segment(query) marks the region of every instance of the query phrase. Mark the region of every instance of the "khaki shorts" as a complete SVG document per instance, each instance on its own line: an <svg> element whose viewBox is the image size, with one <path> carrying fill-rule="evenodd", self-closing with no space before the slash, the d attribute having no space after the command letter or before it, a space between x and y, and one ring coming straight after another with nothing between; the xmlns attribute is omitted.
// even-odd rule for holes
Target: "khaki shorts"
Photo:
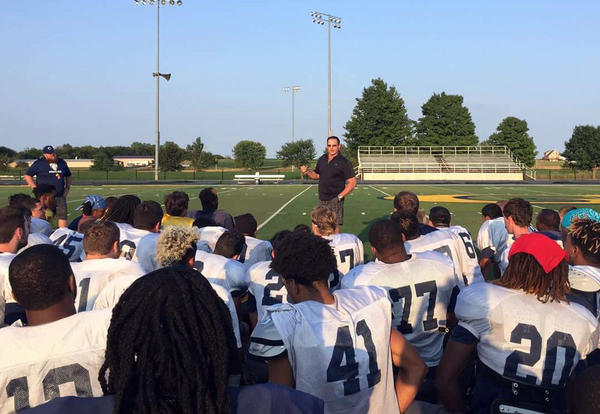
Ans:
<svg viewBox="0 0 600 414"><path fill-rule="evenodd" d="M60 220L67 220L67 205L66 198L64 197L55 197L56 214L56 218Z"/></svg>
<svg viewBox="0 0 600 414"><path fill-rule="evenodd" d="M334 198L326 201L320 200L320 205L324 206L330 209L331 210L335 211L338 217L338 224L341 225L343 224L343 216L344 212L343 205L344 201L342 199L341 201L336 197Z"/></svg>

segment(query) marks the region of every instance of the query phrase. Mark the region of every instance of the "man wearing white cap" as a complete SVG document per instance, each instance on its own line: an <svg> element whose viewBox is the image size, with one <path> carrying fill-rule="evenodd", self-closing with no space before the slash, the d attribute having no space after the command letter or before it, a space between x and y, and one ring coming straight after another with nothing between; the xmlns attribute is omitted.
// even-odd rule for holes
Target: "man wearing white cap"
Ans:
<svg viewBox="0 0 600 414"><path fill-rule="evenodd" d="M50 144L43 148L43 156L34 162L25 173L24 178L28 186L34 189L40 184L48 184L53 186L55 190L56 214L58 221L58 227L67 227L67 205L66 198L69 192L71 184L71 172L66 162L57 156L55 150Z"/></svg>

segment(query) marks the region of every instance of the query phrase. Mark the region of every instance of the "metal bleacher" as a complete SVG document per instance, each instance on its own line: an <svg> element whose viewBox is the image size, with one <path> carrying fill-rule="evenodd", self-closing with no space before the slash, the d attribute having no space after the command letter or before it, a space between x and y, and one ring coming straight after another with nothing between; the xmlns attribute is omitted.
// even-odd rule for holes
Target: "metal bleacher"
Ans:
<svg viewBox="0 0 600 414"><path fill-rule="evenodd" d="M364 180L509 180L513 181L522 180L536 180L535 172L519 162L509 149L503 146L431 146L424 147L412 146L361 146L358 150L358 176Z"/></svg>

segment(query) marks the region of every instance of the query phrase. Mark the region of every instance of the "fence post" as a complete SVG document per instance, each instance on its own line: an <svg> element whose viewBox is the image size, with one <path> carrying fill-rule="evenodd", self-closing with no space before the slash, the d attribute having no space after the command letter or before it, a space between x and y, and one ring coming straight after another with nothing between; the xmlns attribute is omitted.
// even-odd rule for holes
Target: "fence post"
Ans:
<svg viewBox="0 0 600 414"><path fill-rule="evenodd" d="M138 171L136 167L135 169L135 179L137 182L138 178Z"/></svg>
<svg viewBox="0 0 600 414"><path fill-rule="evenodd" d="M109 179L109 171L110 170L106 169L106 181L110 180Z"/></svg>
<svg viewBox="0 0 600 414"><path fill-rule="evenodd" d="M224 178L222 177L224 177L224 173L222 168L221 170L221 183L222 183Z"/></svg>

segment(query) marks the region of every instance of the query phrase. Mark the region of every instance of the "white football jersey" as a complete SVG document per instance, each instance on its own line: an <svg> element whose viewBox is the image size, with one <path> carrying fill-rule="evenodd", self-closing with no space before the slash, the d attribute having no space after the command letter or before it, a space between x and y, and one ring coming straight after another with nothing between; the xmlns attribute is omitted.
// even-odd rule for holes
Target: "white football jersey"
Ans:
<svg viewBox="0 0 600 414"><path fill-rule="evenodd" d="M16 301L12 295L12 291L9 279L9 266L16 254L12 253L0 253L0 273L2 277L3 291L3 300L1 301L2 307L2 318L1 322L3 323L4 319L4 315L5 303L16 303Z"/></svg>
<svg viewBox="0 0 600 414"><path fill-rule="evenodd" d="M356 267L341 280L342 288L350 288L358 286L378 286L386 289L392 302L393 320L393 325L412 344L429 367L437 366L440 362L443 351L444 332L439 328L446 328L447 312L456 283L453 264L450 259L440 253L432 252L413 253L409 259L400 263L388 264L378 261Z"/></svg>
<svg viewBox="0 0 600 414"><path fill-rule="evenodd" d="M136 253L137 245L142 238L147 235L152 233L146 230L138 229L128 224L124 223L114 223L119 227L120 233L120 237L119 246L121 250L121 257L132 261Z"/></svg>
<svg viewBox="0 0 600 414"><path fill-rule="evenodd" d="M506 246L508 235L503 217L499 217L494 219L484 221L479 230L477 237L477 245L482 254L482 257L491 257L495 263L500 263L500 258Z"/></svg>
<svg viewBox="0 0 600 414"><path fill-rule="evenodd" d="M156 247L158 238L161 233L149 233L140 239L137 244L133 261L138 262L144 271L148 273L158 269L160 267L156 260Z"/></svg>
<svg viewBox="0 0 600 414"><path fill-rule="evenodd" d="M52 240L47 236L41 233L29 233L28 238L27 245L21 248L17 253L18 254L33 246L43 244L53 244Z"/></svg>
<svg viewBox="0 0 600 414"><path fill-rule="evenodd" d="M83 247L83 234L69 229L67 227L57 228L51 235L50 238L52 240L53 244L59 247L71 262L78 262L85 259L85 253Z"/></svg>
<svg viewBox="0 0 600 414"><path fill-rule="evenodd" d="M77 286L77 295L75 301L75 307L78 312L87 311L91 310L97 297L109 282L118 277L124 275L138 277L145 274L139 264L122 258L116 259L106 258L101 259L85 260L81 262L71 264Z"/></svg>
<svg viewBox="0 0 600 414"><path fill-rule="evenodd" d="M306 301L295 304L274 305L266 309L267 315L257 326L252 336L249 352L256 356L266 356L275 344L282 344L280 354L287 350L287 357L293 370L297 389L325 400L325 413L399 413L394 384L390 347L391 316L389 300L385 289L364 286L353 289L341 289L333 293L335 304L327 305L314 301ZM267 336L274 335L275 340L263 337L263 331Z"/></svg>
<svg viewBox="0 0 600 414"><path fill-rule="evenodd" d="M364 249L362 241L358 237L353 234L347 233L341 233L322 237L330 241L330 245L334 252L336 259L339 276L341 278L349 272L354 267L364 263Z"/></svg>
<svg viewBox="0 0 600 414"><path fill-rule="evenodd" d="M95 311L77 314L46 324L35 326L22 326L18 323L0 330L0 346L2 350L0 354L0 413L13 413L18 410L42 404L54 398L66 396L91 397L103 395L98 379L99 370L104 361L108 327L110 322L111 311Z"/></svg>
<svg viewBox="0 0 600 414"><path fill-rule="evenodd" d="M255 264L247 270L246 277L248 285L248 289L255 299L257 311L257 319L260 321L264 316L266 307L274 304L287 303L287 291L283 283L283 279L274 269L270 268L271 261L264 261Z"/></svg>
<svg viewBox="0 0 600 414"><path fill-rule="evenodd" d="M210 245L211 252L214 251L217 242L219 238L227 229L223 227L217 226L209 226L203 227L198 229L200 236L200 240L206 241Z"/></svg>
<svg viewBox="0 0 600 414"><path fill-rule="evenodd" d="M211 282L222 286L230 292L239 291L245 291L249 285L246 282L246 269L243 264L235 260L227 258L223 256L205 252L197 249L196 253L194 267L198 271Z"/></svg>
<svg viewBox="0 0 600 414"><path fill-rule="evenodd" d="M246 245L244 247L240 255L240 262L243 262L247 270L254 264L262 261L266 261L271 260L272 244L268 241L262 240L249 236L245 236Z"/></svg>
<svg viewBox="0 0 600 414"><path fill-rule="evenodd" d="M137 276L121 275L111 280L100 292L95 299L92 310L111 309L118 303L121 296L126 289L141 276Z"/></svg>
<svg viewBox="0 0 600 414"><path fill-rule="evenodd" d="M30 230L31 233L40 233L46 235L44 236L49 236L52 234L53 230L49 222L46 220L39 218L35 217L31 217L31 221Z"/></svg>
<svg viewBox="0 0 600 414"><path fill-rule="evenodd" d="M236 338L237 347L241 349L242 345L240 331L239 326L239 322L233 299L229 292L225 288L218 284L210 283L213 288L217 294L223 301L227 307L229 311L231 316L234 334Z"/></svg>
<svg viewBox="0 0 600 414"><path fill-rule="evenodd" d="M457 286L461 289L467 285L469 281L464 278L462 274L462 270L460 266L460 261L454 237L450 233L438 230L419 237L416 239L404 242L405 248L408 254L411 254L415 252L420 252L435 251L443 254L451 260L454 266L457 282Z"/></svg>
<svg viewBox="0 0 600 414"><path fill-rule="evenodd" d="M466 329L478 339L477 350L479 360L492 370L507 379L544 387L564 386L568 378L580 359L585 359L587 355L598 347L598 323L591 313L582 306L574 303L560 302L541 303L536 296L519 290L507 289L490 283L476 283L463 290L459 294L455 311L459 321L459 325Z"/></svg>
<svg viewBox="0 0 600 414"><path fill-rule="evenodd" d="M480 268L475 248L475 245L468 230L461 226L455 225L446 228L438 228L439 231L445 231L451 233L455 241L456 249L458 255L459 265L456 270L460 269L462 272L463 279L467 280L468 284L484 281L483 275Z"/></svg>

